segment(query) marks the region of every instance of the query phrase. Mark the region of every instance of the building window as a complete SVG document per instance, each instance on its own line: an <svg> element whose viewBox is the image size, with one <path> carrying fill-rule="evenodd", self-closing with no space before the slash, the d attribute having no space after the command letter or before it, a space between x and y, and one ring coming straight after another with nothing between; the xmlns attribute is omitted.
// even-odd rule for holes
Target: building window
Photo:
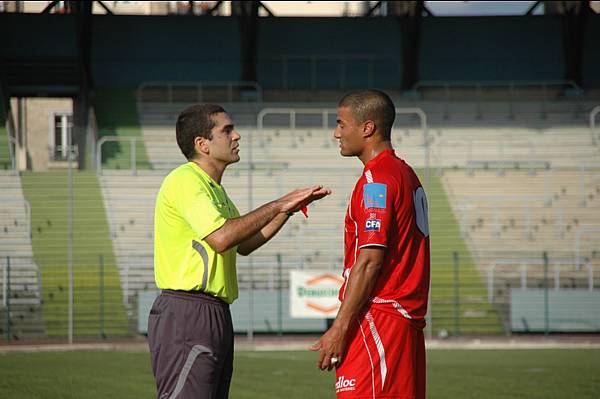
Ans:
<svg viewBox="0 0 600 399"><path fill-rule="evenodd" d="M53 125L53 130L51 146L51 159L55 161L63 161L68 159L68 152L69 150L68 139L70 136L72 141L72 130L73 126L72 119L72 115L67 113L58 113L54 114ZM74 154L71 159L77 159Z"/></svg>

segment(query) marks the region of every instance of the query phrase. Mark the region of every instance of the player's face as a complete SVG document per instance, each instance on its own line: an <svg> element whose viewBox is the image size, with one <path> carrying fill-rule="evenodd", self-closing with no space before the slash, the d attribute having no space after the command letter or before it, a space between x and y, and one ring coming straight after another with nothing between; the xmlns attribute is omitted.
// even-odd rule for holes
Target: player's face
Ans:
<svg viewBox="0 0 600 399"><path fill-rule="evenodd" d="M211 116L215 124L215 125L211 131L212 135L212 139L207 141L209 148L209 153L210 157L217 161L225 164L229 164L237 162L240 160L239 151L239 141L241 137L238 132L234 129L234 125L229 117L226 113L219 113Z"/></svg>
<svg viewBox="0 0 600 399"><path fill-rule="evenodd" d="M337 112L337 125L333 136L339 141L341 156L356 156L362 153L364 143L362 135L362 123L359 123L355 118L352 111L349 107L338 107Z"/></svg>

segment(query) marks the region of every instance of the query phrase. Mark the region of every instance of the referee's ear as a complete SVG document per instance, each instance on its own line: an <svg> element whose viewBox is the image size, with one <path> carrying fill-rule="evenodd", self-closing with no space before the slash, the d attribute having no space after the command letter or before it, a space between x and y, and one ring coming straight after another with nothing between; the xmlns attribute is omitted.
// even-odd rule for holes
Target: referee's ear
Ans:
<svg viewBox="0 0 600 399"><path fill-rule="evenodd" d="M209 149L208 140L205 138L201 136L197 136L194 140L194 148L196 153L201 154L207 154L210 152Z"/></svg>

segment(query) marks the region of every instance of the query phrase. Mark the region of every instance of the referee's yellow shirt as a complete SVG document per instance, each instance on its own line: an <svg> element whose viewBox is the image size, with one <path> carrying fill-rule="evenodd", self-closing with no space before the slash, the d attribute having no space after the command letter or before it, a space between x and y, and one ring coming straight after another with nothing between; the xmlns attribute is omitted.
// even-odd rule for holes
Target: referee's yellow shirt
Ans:
<svg viewBox="0 0 600 399"><path fill-rule="evenodd" d="M204 239L211 233L218 229L230 218L239 217L239 212L227 195L224 189L194 162L188 162L171 171L164 179L157 197L155 211L154 267L156 284L161 289L200 291L213 295L231 304L238 296L236 268L236 246L222 253L216 253Z"/></svg>

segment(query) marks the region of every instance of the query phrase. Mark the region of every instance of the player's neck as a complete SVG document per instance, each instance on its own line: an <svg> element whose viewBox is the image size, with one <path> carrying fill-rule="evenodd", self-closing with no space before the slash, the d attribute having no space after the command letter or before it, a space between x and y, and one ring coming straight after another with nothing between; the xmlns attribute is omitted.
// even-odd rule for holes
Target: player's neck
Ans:
<svg viewBox="0 0 600 399"><path fill-rule="evenodd" d="M221 163L211 162L211 160L207 158L202 158L200 159L193 159L192 161L194 162L208 174L214 181L220 185L221 181L226 165Z"/></svg>
<svg viewBox="0 0 600 399"><path fill-rule="evenodd" d="M391 142L388 140L378 141L379 142L368 143L365 147L363 151L359 156L359 158L365 166L370 160L376 157L382 152L388 149L393 149Z"/></svg>

